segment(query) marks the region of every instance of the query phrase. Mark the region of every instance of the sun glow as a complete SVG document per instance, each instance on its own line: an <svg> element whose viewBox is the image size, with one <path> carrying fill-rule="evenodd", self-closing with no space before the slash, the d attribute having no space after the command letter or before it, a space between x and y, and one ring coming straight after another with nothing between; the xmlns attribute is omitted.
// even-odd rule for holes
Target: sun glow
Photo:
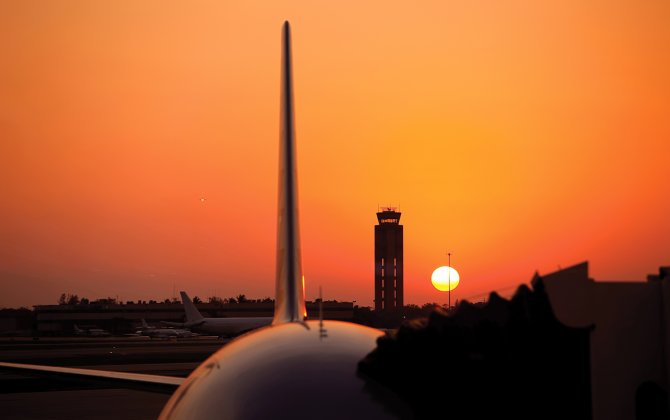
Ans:
<svg viewBox="0 0 670 420"><path fill-rule="evenodd" d="M453 268L448 266L442 266L433 271L431 278L431 282L435 288L441 291L447 291L454 290L458 286L460 279L459 273Z"/></svg>

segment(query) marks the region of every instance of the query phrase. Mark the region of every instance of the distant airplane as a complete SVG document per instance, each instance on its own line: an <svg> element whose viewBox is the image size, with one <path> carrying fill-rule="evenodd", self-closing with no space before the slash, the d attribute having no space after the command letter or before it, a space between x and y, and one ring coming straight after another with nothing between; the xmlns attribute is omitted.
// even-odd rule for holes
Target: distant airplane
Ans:
<svg viewBox="0 0 670 420"><path fill-rule="evenodd" d="M241 317L219 318L209 318L203 317L185 291L180 292L186 315L186 322L181 323L162 321L165 325L183 328L188 328L200 333L230 337L239 335L257 328L270 325L272 321L273 317Z"/></svg>
<svg viewBox="0 0 670 420"><path fill-rule="evenodd" d="M306 320L305 281L302 272L299 228L292 71L291 36L289 23L285 22L282 29L282 64L280 118L279 185L276 260L276 289L274 318L271 325L243 335L224 346L205 361L186 378L22 364L0 362L0 367L9 370L42 374L95 378L146 390L151 384L164 393L179 385L161 413L159 419L265 419L269 418L312 419L397 419L413 418L409 407L387 388L369 381L357 374L358 363L376 347L377 339L384 334L379 330L348 322L328 320Z"/></svg>
<svg viewBox="0 0 670 420"><path fill-rule="evenodd" d="M111 333L105 330L98 328L86 328L82 329L75 324L74 327L74 331L75 335L80 336L103 337L111 336Z"/></svg>
<svg viewBox="0 0 670 420"><path fill-rule="evenodd" d="M151 326L147 324L145 319L142 319L142 325L137 331L137 335L147 336L153 338L186 338L198 336L199 334L190 331L186 329L178 328L159 328Z"/></svg>

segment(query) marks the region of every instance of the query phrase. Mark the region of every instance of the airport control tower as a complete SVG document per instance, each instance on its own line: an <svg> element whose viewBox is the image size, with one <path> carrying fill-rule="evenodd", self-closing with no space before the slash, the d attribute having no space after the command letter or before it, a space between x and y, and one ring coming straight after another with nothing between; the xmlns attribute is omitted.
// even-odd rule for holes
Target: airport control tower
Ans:
<svg viewBox="0 0 670 420"><path fill-rule="evenodd" d="M399 224L401 213L394 208L388 207L377 213L378 223L375 228L375 311L382 311L393 310L403 306L403 226Z"/></svg>

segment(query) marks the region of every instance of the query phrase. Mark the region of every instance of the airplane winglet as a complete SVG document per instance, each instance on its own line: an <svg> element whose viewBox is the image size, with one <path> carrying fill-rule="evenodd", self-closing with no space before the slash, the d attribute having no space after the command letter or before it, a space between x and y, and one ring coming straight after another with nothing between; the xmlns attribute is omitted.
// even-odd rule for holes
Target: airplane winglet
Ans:
<svg viewBox="0 0 670 420"><path fill-rule="evenodd" d="M279 157L279 184L276 271L276 297L273 324L289 322L303 322L307 315L305 303L304 280L302 271L299 226L297 175L296 162L292 67L291 40L290 25L287 20L283 25L282 32L282 54L280 144Z"/></svg>

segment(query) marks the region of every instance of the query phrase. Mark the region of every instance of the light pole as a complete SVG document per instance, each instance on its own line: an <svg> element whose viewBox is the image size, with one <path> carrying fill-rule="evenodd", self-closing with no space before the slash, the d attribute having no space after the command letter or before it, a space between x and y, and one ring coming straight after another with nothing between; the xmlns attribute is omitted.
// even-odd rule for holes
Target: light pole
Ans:
<svg viewBox="0 0 670 420"><path fill-rule="evenodd" d="M448 268L449 266L448 273L448 311L452 310L451 309L450 298L451 290L450 279L451 269L450 258L451 254L449 251L448 256Z"/></svg>

